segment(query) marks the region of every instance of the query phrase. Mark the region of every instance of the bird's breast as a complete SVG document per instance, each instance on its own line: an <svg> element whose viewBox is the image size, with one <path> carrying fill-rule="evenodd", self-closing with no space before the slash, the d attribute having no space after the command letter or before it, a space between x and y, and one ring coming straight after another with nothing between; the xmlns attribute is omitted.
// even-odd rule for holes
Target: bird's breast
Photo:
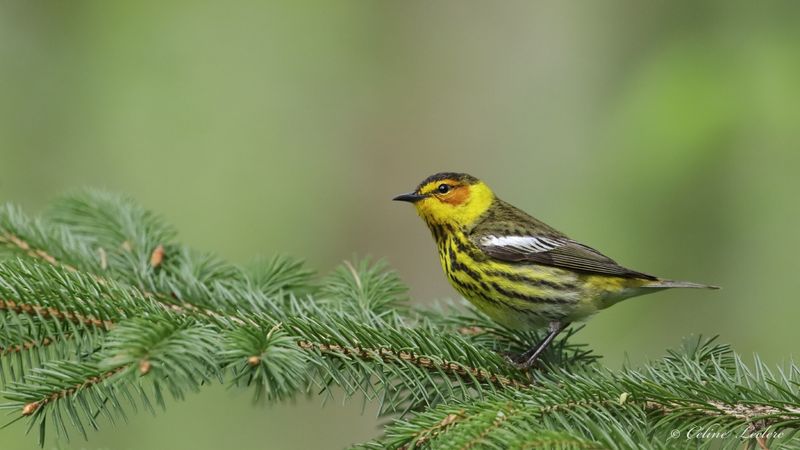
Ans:
<svg viewBox="0 0 800 450"><path fill-rule="evenodd" d="M491 258L472 242L463 231L443 228L432 231L436 240L442 268L451 284L459 293L481 310L500 323L516 328L526 328L542 326L552 320L559 320L567 315L577 307L579 299L577 281L573 273L552 267L504 262Z"/></svg>

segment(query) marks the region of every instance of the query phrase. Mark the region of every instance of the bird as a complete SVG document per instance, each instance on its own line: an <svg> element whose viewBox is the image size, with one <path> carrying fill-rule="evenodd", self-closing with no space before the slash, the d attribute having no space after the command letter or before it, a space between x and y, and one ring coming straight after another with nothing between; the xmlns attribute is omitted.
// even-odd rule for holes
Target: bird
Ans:
<svg viewBox="0 0 800 450"><path fill-rule="evenodd" d="M393 200L411 203L428 227L437 246L440 262L447 279L457 292L497 323L514 330L548 329L545 338L510 361L521 369L528 369L534 365L543 352L570 323L583 320L625 299L673 288L720 289L716 286L663 278L626 268L594 248L581 243L497 197L486 183L466 173L440 172L425 178L414 191L396 196Z"/></svg>

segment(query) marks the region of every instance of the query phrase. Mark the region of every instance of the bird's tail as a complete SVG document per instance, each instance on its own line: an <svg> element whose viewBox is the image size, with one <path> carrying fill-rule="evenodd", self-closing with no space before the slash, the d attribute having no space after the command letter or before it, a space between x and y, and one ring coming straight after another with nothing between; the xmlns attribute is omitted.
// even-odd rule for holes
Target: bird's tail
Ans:
<svg viewBox="0 0 800 450"><path fill-rule="evenodd" d="M720 286L709 285L685 281L681 281L664 279L658 279L644 286L648 288L683 288L706 289L720 289Z"/></svg>

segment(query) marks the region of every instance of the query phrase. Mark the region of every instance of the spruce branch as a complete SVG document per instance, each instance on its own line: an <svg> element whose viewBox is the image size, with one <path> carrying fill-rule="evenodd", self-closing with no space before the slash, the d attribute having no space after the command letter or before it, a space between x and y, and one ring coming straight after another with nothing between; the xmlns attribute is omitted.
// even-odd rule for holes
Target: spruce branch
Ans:
<svg viewBox="0 0 800 450"><path fill-rule="evenodd" d="M716 445L714 440L671 439L670 431L692 426L719 427L732 435L716 444L780 445L791 442L800 426L799 369L794 365L772 370L757 359L748 366L728 347L707 339L690 339L658 361L614 371L602 368L589 348L573 342L575 327L558 337L534 372L522 372L507 363L503 354L521 352L542 338L542 333L507 330L464 304L446 304L433 309L409 306L405 285L383 262L347 262L319 281L300 261L280 255L242 268L179 244L174 228L126 197L83 190L56 201L42 218L30 219L14 206L0 207L0 373L7 409L38 428L43 442L47 422L65 439L72 428L84 435L100 426L100 416L112 423L141 408L154 412L153 405L165 406L165 393L179 399L216 380L234 387L251 389L255 400L276 402L307 394L320 386L329 397L338 392L380 402L380 412L394 419L382 437L364 448L696 448Z"/></svg>
<svg viewBox="0 0 800 450"><path fill-rule="evenodd" d="M82 354L90 351L98 346L98 342L103 333L102 329L85 328L81 333L59 327L57 322L44 319L37 315L16 314L12 311L0 310L0 385L6 385L8 376L12 380L17 380L21 377L31 368L40 366L44 360L78 358ZM24 309L33 311L33 307Z"/></svg>
<svg viewBox="0 0 800 450"><path fill-rule="evenodd" d="M283 326L279 323L266 330L267 323L260 327L241 327L233 330L225 336L225 349L222 354L222 364L230 368L233 374L233 383L242 386L255 386L253 398L255 402L263 399L272 401L290 398L310 383L308 375L310 358L297 344L295 339L283 330Z"/></svg>
<svg viewBox="0 0 800 450"><path fill-rule="evenodd" d="M244 277L254 290L261 292L265 295L279 295L283 293L292 293L296 295L313 294L317 289L314 278L315 272L305 266L303 261L287 255L279 254L271 258L260 258L244 268L245 272Z"/></svg>
<svg viewBox="0 0 800 450"><path fill-rule="evenodd" d="M76 265L92 276L100 283L106 283L106 275L114 277L113 273L107 273L109 253L116 256L118 271L116 278L129 279L129 274L140 269L141 264L129 257L133 249L132 239L147 248L156 245L147 258L151 271L161 266L166 252L162 244L147 244L147 237L153 234L158 242L174 233L158 219L123 197L117 197L110 194L87 191L82 193L100 203L82 202L79 194L65 198L65 204L50 211L53 223L27 219L18 208L8 204L0 210L0 228L3 232L0 244L8 250L16 250L29 257L73 272L77 271ZM189 255L187 249L180 249L180 255L170 255L170 259L178 259L182 261L180 276L206 284L214 281L217 274L220 279L227 279L235 269L208 255ZM165 307L181 314L199 314L215 317L215 312L187 302L177 303L181 290L166 288L159 292L141 291L143 295L154 298ZM82 217L66 215L68 211L102 217L103 221L93 227L84 222ZM115 199L121 203L115 210L123 217L116 219L102 208L108 207ZM58 259L30 242L45 244L60 250ZM292 270L301 271L297 263L287 260L283 276L291 276ZM192 286L191 282L175 283L161 276L160 283L172 286ZM100 230L105 239L101 242L93 235L87 235L87 228L95 231ZM148 221L140 224L141 231L135 227L132 217ZM134 236L129 239L127 234L120 234L118 228L123 226ZM275 270L281 269L278 257L272 263ZM243 323L244 319L229 317L225 319ZM115 248L113 252L106 251L105 248ZM91 250L93 246L97 248L96 254Z"/></svg>
<svg viewBox="0 0 800 450"><path fill-rule="evenodd" d="M364 259L356 266L351 261L346 261L325 279L319 294L321 298L335 302L337 307L351 316L358 317L362 322L385 323L402 320L400 316L408 310L406 294L407 290L395 272L388 269L387 265L381 261L373 263L368 259Z"/></svg>
<svg viewBox="0 0 800 450"><path fill-rule="evenodd" d="M71 272L79 269L71 264L80 261L88 265L80 268L94 270L100 268L93 261L91 250L85 246L84 242L76 238L64 228L52 225L40 219L29 219L18 207L8 204L0 207L0 252L42 260L53 265L62 265Z"/></svg>
<svg viewBox="0 0 800 450"><path fill-rule="evenodd" d="M337 317L362 311L357 305L369 305L370 318L375 324L400 323L399 313L388 309L405 290L397 277L383 268L366 263L346 266L333 274L326 284L331 287L323 294L320 302L305 302L263 281L272 279L284 286L287 279L295 283L307 275L299 271L299 264L270 264L277 276L270 274L259 279L248 279L243 271L203 255L198 257L191 251L171 245L175 255L158 250L159 270L151 272L151 279L135 279L135 285L127 288L117 282L132 282L130 277L119 277L117 272L109 270L104 278L96 274L75 273L75 285L95 285L99 293L104 289L127 290L149 309L147 316L166 314L176 317L189 317L207 323L223 334L228 330L257 329L262 333L277 322L310 315L315 315L333 320ZM240 367L236 380L241 381L247 375L259 390L280 393L272 398L291 396L289 391L308 381L307 377L301 377L276 374L274 364L265 368L263 362L274 363L274 358L266 359L253 352L247 358L250 373ZM412 377L402 376L392 386L393 395L405 398L387 403L395 406L408 400L429 402L436 397L446 398L445 390L451 391L460 384L446 377L434 382L420 382ZM436 372L439 377L447 370L464 376L468 375L480 382L494 377L480 367L467 369L449 362L445 365L425 364L426 358L413 353L417 342L403 342L404 355L412 355L411 361L422 362L420 368ZM372 384L370 377L378 371L365 370L363 364L357 375L350 379L339 377L340 384L352 387L358 385L365 389ZM105 329L114 329L116 323L143 314L139 306L127 303L117 309L126 317L106 318ZM307 329L305 335L293 337L292 355L298 353L297 339L311 335L319 337L330 328L325 322L318 322L316 330ZM40 263L56 264L51 260L33 259L37 262L28 270L47 275L59 270L72 271L60 265L43 270ZM291 374L307 367L302 359L293 364L280 366ZM132 251L126 240L117 246L107 240L105 247L118 248L123 252ZM141 359L138 366L151 371L152 365L149 359ZM162 292L153 293L141 290L140 286L158 287ZM357 337L342 343L342 347L358 345ZM103 234L118 240L123 237L112 232ZM260 369L269 376L253 375L252 371ZM167 303L169 298L184 302L178 305ZM21 266L9 272L23 271L25 263L18 261ZM289 379L303 382L288 384L281 381ZM110 299L96 299L103 304L111 304ZM220 366L233 365L231 361L222 360ZM75 222L65 221L60 226L71 226ZM153 265L152 253L147 263ZM86 297L81 291L75 297ZM388 311L379 311L382 304ZM329 381L314 381L324 385ZM432 340L434 336L428 335L425 339ZM164 264L168 259L173 265ZM190 300L203 306L195 306Z"/></svg>
<svg viewBox="0 0 800 450"><path fill-rule="evenodd" d="M126 369L126 366L120 366L112 370L99 371L89 376L82 375L78 377L67 378L59 375L66 372L61 372L42 370L38 370L35 375L31 377L31 381L50 375L55 378L58 377L58 382L63 384L63 388L53 391L40 391L39 395L35 395L33 389L27 392L29 401L23 405L22 412L23 417L33 415L42 407L50 403L59 401L74 395L80 390L85 390L95 385L100 383ZM76 373L85 366L76 366L72 368ZM25 398L21 394L18 398ZM61 367L62 371L67 367ZM20 393L24 391L20 389Z"/></svg>
<svg viewBox="0 0 800 450"><path fill-rule="evenodd" d="M728 444L738 443L742 432L754 435L763 430L784 431L786 435L800 426L797 389L800 379L797 366L791 364L781 376L774 375L757 359L755 374L728 349L713 345L713 340L695 339L685 347L693 347L702 353L681 355L673 351L666 357L637 369L629 368L616 372L595 367L569 372L559 368L547 373L538 373L533 386L511 391L499 391L486 399L440 406L420 413L411 419L398 420L387 429L386 436L379 444L394 447L462 448L477 442L487 446L509 445L514 448L524 447L524 443L515 439L531 434L571 432L576 439L593 442L604 448L691 448L702 443L695 441L670 441L670 432L681 427L716 427L729 432ZM674 377L676 372L691 374L688 379ZM497 427L500 419L504 426ZM509 436L509 429L516 430Z"/></svg>

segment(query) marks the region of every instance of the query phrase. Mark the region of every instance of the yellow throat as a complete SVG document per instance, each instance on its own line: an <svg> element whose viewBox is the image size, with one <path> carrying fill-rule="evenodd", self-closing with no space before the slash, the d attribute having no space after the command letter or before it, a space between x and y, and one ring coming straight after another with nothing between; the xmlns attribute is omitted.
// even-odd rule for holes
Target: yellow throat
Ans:
<svg viewBox="0 0 800 450"><path fill-rule="evenodd" d="M477 180L471 183L463 180L452 179L430 181L419 186L416 193L425 197L414 203L416 211L428 225L449 225L455 227L468 227L477 221L490 207L495 199L495 195L484 182ZM446 192L439 192L442 185L450 186Z"/></svg>

